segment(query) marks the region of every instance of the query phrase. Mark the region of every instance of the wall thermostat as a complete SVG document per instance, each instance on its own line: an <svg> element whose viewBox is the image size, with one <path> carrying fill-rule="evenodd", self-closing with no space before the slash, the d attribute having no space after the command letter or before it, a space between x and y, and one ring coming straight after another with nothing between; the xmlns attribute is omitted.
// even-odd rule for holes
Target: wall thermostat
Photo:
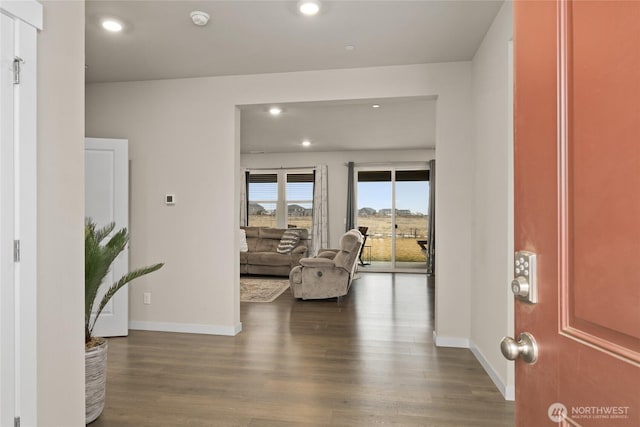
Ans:
<svg viewBox="0 0 640 427"><path fill-rule="evenodd" d="M165 204L168 205L174 205L175 203L175 195L173 194L166 194L165 197Z"/></svg>

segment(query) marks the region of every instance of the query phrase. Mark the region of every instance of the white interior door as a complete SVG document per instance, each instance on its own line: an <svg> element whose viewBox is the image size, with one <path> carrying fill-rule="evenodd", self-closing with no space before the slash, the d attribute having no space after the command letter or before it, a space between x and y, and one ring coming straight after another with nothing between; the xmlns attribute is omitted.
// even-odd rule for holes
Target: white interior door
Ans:
<svg viewBox="0 0 640 427"><path fill-rule="evenodd" d="M14 163L14 102L13 77L11 72L14 55L14 41L13 20L5 15L0 13L0 42L1 46L0 83L1 104L0 109L0 192L2 199L0 206L0 345L2 351L0 357L0 425L10 425L14 419L16 399L16 349L15 342L16 336L15 277L14 256L15 222L15 187L16 183Z"/></svg>
<svg viewBox="0 0 640 427"><path fill-rule="evenodd" d="M103 226L111 222L116 222L116 231L124 227L128 228L128 141L120 139L85 138L85 217L90 218L99 226ZM128 286L124 286L112 299L102 312L93 332L95 336L128 336ZM128 247L121 254L116 260L99 293L99 299L106 289L128 271Z"/></svg>
<svg viewBox="0 0 640 427"><path fill-rule="evenodd" d="M0 2L0 227L0 425L37 425L37 295L36 174L36 29L42 29L42 9L38 2Z"/></svg>

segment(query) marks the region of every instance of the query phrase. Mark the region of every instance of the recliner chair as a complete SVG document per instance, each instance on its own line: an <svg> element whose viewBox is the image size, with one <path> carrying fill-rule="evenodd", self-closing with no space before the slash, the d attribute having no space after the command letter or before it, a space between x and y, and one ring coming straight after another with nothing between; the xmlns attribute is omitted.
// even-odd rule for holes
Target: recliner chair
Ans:
<svg viewBox="0 0 640 427"><path fill-rule="evenodd" d="M323 299L343 296L347 294L352 282L358 262L358 258L363 241L363 236L358 230L354 229L344 234L340 240L340 249L321 250L315 258L301 258L300 265L293 268L290 274L290 285L293 296L304 300L313 299Z"/></svg>

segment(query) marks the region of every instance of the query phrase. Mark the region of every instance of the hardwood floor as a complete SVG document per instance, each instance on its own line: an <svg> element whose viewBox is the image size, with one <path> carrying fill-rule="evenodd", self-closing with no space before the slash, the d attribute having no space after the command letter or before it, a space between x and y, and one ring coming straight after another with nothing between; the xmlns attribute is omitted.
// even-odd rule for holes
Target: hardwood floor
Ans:
<svg viewBox="0 0 640 427"><path fill-rule="evenodd" d="M424 275L363 273L354 283L349 295L338 301L296 301L287 291L272 303L241 303L243 332L235 337L132 331L129 337L109 339L107 395L105 411L91 427L160 426L364 426L386 425L427 426L513 426L513 402L506 402L468 349L434 348L432 340L433 316L433 291Z"/></svg>

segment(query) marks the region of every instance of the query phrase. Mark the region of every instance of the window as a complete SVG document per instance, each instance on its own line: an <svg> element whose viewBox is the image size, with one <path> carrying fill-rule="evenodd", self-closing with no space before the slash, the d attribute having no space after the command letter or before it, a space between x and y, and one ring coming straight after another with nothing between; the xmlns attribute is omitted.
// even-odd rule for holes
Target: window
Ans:
<svg viewBox="0 0 640 427"><path fill-rule="evenodd" d="M249 173L247 194L248 206L248 225L255 226L285 228L289 227L304 228L311 231L312 225L314 174L313 170L280 170L276 171L253 171Z"/></svg>
<svg viewBox="0 0 640 427"><path fill-rule="evenodd" d="M287 226L294 226L298 228L305 228L310 231L312 227L313 202L314 173L286 173L286 187L285 191L286 195L287 215Z"/></svg>
<svg viewBox="0 0 640 427"><path fill-rule="evenodd" d="M274 173L264 174L265 173L256 174L250 173L248 183L248 225L252 226L271 227L276 227L277 217L278 187L278 175Z"/></svg>

